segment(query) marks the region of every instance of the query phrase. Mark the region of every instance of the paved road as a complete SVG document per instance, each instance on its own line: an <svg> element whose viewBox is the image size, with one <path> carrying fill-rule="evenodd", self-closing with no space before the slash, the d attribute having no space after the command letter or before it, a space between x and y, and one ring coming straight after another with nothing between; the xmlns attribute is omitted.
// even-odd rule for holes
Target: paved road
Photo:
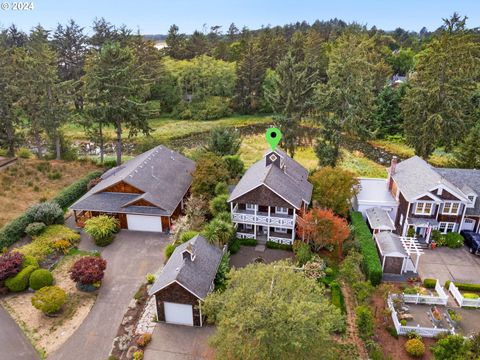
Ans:
<svg viewBox="0 0 480 360"><path fill-rule="evenodd" d="M208 347L208 337L213 334L214 328L210 326L205 326L200 328L187 326L159 323L155 328L152 338L152 342L148 346L145 351L144 360L204 360L213 358L213 353L212 349Z"/></svg>
<svg viewBox="0 0 480 360"><path fill-rule="evenodd" d="M473 255L469 253L467 247L457 249L451 249L447 247L442 247L431 250L425 250L423 255L420 257L418 273L422 279L427 278L439 279L440 283L443 285L447 279L463 283L478 283L480 278L480 256Z"/></svg>
<svg viewBox="0 0 480 360"><path fill-rule="evenodd" d="M103 360L108 358L112 343L127 307L140 284L144 279L146 274L155 272L163 263L163 249L168 241L168 236L162 234L139 232L121 231L113 243L105 248L101 249L102 255L107 261L107 269L95 304L83 323L61 348L47 358L51 360L77 360L82 359ZM79 247L86 250L99 249L82 232L82 239Z"/></svg>
<svg viewBox="0 0 480 360"><path fill-rule="evenodd" d="M4 359L19 360L38 360L39 358L37 353L16 323L4 309L0 305L0 358Z"/></svg>

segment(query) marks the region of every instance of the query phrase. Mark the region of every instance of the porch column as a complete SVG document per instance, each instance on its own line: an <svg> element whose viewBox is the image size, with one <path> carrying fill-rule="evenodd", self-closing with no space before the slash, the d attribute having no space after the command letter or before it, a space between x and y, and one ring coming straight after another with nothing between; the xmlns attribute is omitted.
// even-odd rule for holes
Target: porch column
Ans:
<svg viewBox="0 0 480 360"><path fill-rule="evenodd" d="M418 272L418 267L420 256L417 252L416 257L415 268L415 272Z"/></svg>
<svg viewBox="0 0 480 360"><path fill-rule="evenodd" d="M427 235L425 237L425 242L428 244L430 244L430 236L432 233L432 227L430 226L428 226L426 232L427 230Z"/></svg>
<svg viewBox="0 0 480 360"><path fill-rule="evenodd" d="M383 272L385 264L385 258L387 257L383 256L382 263L382 272Z"/></svg>
<svg viewBox="0 0 480 360"><path fill-rule="evenodd" d="M231 210L231 213L233 213L233 202L230 203L231 207L230 205Z"/></svg>
<svg viewBox="0 0 480 360"><path fill-rule="evenodd" d="M291 241L292 239L292 244L293 244L295 237L295 225L292 229L292 236Z"/></svg>
<svg viewBox="0 0 480 360"><path fill-rule="evenodd" d="M267 229L267 241L271 240L270 239L270 220L271 212L271 208L272 207L268 206L268 217L267 224L268 222Z"/></svg>

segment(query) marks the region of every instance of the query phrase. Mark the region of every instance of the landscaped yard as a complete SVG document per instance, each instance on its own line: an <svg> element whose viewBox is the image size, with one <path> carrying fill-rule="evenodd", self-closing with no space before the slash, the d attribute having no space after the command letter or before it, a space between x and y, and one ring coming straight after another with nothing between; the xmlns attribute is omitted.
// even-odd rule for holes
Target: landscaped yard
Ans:
<svg viewBox="0 0 480 360"><path fill-rule="evenodd" d="M33 159L19 159L18 162L0 171L0 228L8 222L22 213L32 205L40 201L49 199L53 197L65 187L76 181L94 170L98 170L98 167L90 163L55 161L44 161Z"/></svg>
<svg viewBox="0 0 480 360"><path fill-rule="evenodd" d="M63 258L52 272L56 285L64 289L67 294L67 302L63 305L63 310L58 317L48 317L32 306L31 300L34 292L24 292L10 295L1 300L0 303L6 309L19 325L43 358L57 349L70 337L83 321L92 307L95 301L96 293L92 293L82 292L77 289L74 282L70 279L68 271L76 260L88 254L79 253L81 254L70 255Z"/></svg>

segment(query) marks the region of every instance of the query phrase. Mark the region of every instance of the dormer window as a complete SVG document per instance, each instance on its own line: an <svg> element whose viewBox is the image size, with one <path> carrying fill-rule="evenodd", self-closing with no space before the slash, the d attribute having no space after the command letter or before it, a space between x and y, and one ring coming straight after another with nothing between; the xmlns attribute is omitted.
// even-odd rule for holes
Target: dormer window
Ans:
<svg viewBox="0 0 480 360"><path fill-rule="evenodd" d="M469 202L467 206L467 207L472 208L475 206L476 199L476 195L468 195L467 197L469 201Z"/></svg>
<svg viewBox="0 0 480 360"><path fill-rule="evenodd" d="M458 215L460 208L460 203L454 202L445 202L444 205L442 213L445 214L454 215Z"/></svg>

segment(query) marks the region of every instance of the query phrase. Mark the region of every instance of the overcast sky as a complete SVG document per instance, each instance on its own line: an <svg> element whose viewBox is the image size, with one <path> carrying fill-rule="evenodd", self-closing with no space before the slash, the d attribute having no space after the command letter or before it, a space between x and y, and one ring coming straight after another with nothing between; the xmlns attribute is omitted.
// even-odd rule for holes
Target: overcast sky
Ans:
<svg viewBox="0 0 480 360"><path fill-rule="evenodd" d="M89 31L94 17L103 17L115 25L124 24L135 30L139 29L142 34L166 34L171 24L176 23L182 32L189 33L196 29L201 30L203 26L221 25L224 32L233 21L239 29L244 25L251 29L259 28L263 25L282 25L304 20L310 23L317 19L326 20L336 17L348 22L355 21L369 27L374 25L385 30L391 30L398 27L418 31L424 26L433 31L442 24L442 18L448 17L455 11L469 18L468 27L480 27L480 0L403 0L399 1L385 0L220 0L155 0L67 0L32 0L34 9L21 11L7 10L0 10L0 27L7 27L13 23L23 30L27 31L39 23L47 29L52 29L59 23L65 23L70 17ZM15 0L0 0L0 3L12 4Z"/></svg>

